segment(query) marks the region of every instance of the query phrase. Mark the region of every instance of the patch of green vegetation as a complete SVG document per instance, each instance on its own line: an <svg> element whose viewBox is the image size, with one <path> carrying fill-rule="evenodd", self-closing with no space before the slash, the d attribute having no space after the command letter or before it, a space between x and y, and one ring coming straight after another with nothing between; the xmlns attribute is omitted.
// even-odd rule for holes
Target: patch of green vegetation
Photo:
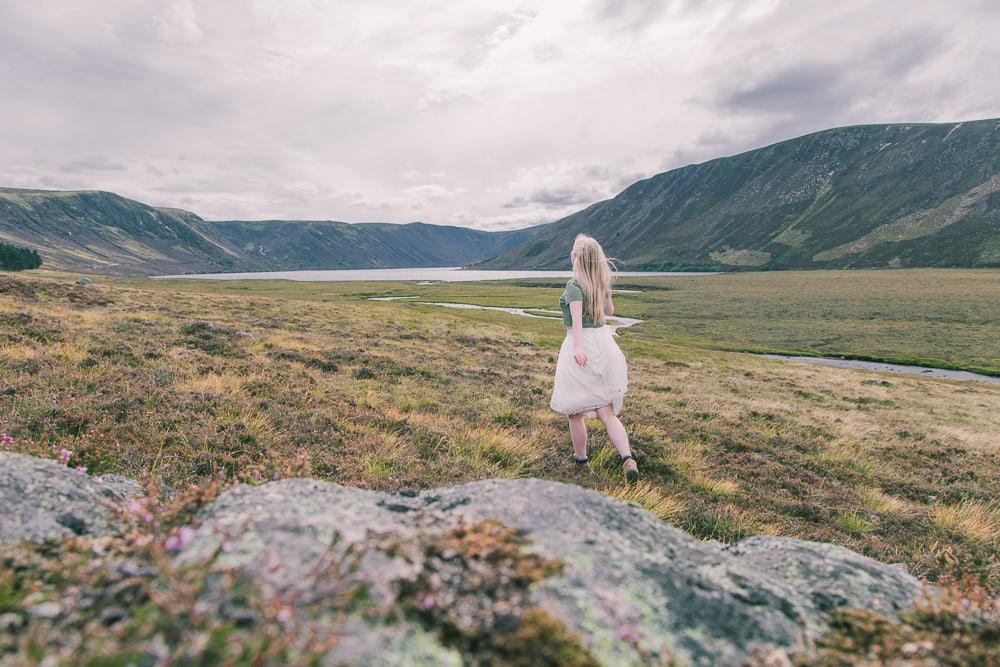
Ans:
<svg viewBox="0 0 1000 667"><path fill-rule="evenodd" d="M42 260L37 250L0 242L0 270L9 271L16 271L39 268L42 264Z"/></svg>
<svg viewBox="0 0 1000 667"><path fill-rule="evenodd" d="M860 534L871 531L875 528L875 524L855 513L849 513L838 516L836 522L836 526L847 533L856 534Z"/></svg>

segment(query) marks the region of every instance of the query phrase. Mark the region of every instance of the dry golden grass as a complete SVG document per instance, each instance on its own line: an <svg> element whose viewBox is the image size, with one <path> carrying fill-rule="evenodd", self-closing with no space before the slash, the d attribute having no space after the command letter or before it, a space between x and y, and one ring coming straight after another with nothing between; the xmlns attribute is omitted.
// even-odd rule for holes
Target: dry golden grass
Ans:
<svg viewBox="0 0 1000 667"><path fill-rule="evenodd" d="M859 502L861 506L872 512L890 514L900 517L912 517L918 512L913 504L885 493L878 488L870 487L861 487L857 492Z"/></svg>
<svg viewBox="0 0 1000 667"><path fill-rule="evenodd" d="M220 373L210 372L203 375L194 376L177 382L173 385L178 391L205 394L225 394L231 396L235 396L241 393L247 385L260 380L261 375L254 373L244 375L228 372Z"/></svg>
<svg viewBox="0 0 1000 667"><path fill-rule="evenodd" d="M937 526L943 529L956 532L968 538L990 544L1000 548L1000 503L995 502L990 504L969 500L953 505L942 504L933 507L932 520Z"/></svg>
<svg viewBox="0 0 1000 667"><path fill-rule="evenodd" d="M219 475L236 481L252 470L275 475L305 453L314 475L349 485L380 489L425 488L491 477L537 477L565 481L604 492L636 494L633 501L701 537L730 541L760 532L835 542L885 560L906 562L917 575L935 576L954 567L996 584L1000 579L995 542L984 538L997 517L991 501L1000 496L1000 386L797 364L677 344L666 332L671 321L647 323L623 332L619 342L629 359L630 389L622 415L640 466L643 486L624 490L620 462L597 422L591 423L590 465L574 465L565 420L547 409L555 355L563 334L561 324L493 312L448 310L397 302L365 302L362 295L412 292L413 285L153 282L100 279L86 289L63 277L22 277L0 300L6 323L0 330L0 430L15 435L15 448L45 456L64 446L95 473L155 474L177 486ZM502 305L540 305L559 290L501 285L419 286L427 296ZM186 333L186 325L204 319L254 333L254 338ZM648 293L616 297L620 311L647 306Z"/></svg>
<svg viewBox="0 0 1000 667"><path fill-rule="evenodd" d="M606 495L627 502L641 506L662 520L669 522L676 520L682 513L685 507L684 501L676 496L667 495L658 487L647 481L641 481L632 485L621 485L609 487L603 490Z"/></svg>
<svg viewBox="0 0 1000 667"><path fill-rule="evenodd" d="M15 343L8 343L6 344L0 344L0 357L9 360L21 361L29 359L33 359L41 352L33 347L28 345Z"/></svg>
<svg viewBox="0 0 1000 667"><path fill-rule="evenodd" d="M727 479L713 479L701 474L692 477L691 481L691 485L694 490L705 494L714 498L721 498L735 495L739 491L740 485L735 481Z"/></svg>

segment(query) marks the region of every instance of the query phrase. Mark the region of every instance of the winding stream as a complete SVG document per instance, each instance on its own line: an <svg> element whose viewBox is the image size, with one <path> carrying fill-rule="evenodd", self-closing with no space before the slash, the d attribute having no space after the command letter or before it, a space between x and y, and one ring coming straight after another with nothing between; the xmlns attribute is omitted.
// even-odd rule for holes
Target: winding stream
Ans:
<svg viewBox="0 0 1000 667"><path fill-rule="evenodd" d="M871 371L910 374L942 379L977 381L1000 384L1000 377L986 375L965 371L868 361L826 357L815 357L773 354L760 354L755 356L788 361L857 369L862 369Z"/></svg>
<svg viewBox="0 0 1000 667"><path fill-rule="evenodd" d="M484 306L475 304L448 302L434 302L412 301L419 305L430 305L449 308L497 311L529 317L562 321L561 311L541 308L526 308L491 306ZM642 320L618 316L612 316L607 319L608 326L614 329L625 328L639 324ZM408 296L367 297L366 300L377 301L410 300L420 298L417 296ZM545 316L536 313L547 313Z"/></svg>
<svg viewBox="0 0 1000 667"><path fill-rule="evenodd" d="M806 363L879 372L901 373L941 379L985 382L1000 385L1000 377L965 371L830 357L818 357L772 354L755 354L754 356L800 363ZM529 317L561 321L561 311L539 308L527 308L488 306L465 303L412 301L416 304L461 309L488 310ZM608 325L616 329L625 328L639 324L644 320L616 316L608 317ZM399 296L367 297L366 300L379 301L410 300L421 298L415 294Z"/></svg>

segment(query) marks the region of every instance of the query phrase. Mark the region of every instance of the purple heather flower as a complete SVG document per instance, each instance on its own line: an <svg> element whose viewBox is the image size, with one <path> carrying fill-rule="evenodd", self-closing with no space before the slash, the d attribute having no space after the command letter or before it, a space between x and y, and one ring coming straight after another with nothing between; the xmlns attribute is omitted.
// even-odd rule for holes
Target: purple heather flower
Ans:
<svg viewBox="0 0 1000 667"><path fill-rule="evenodd" d="M139 519L144 523L150 523L153 518L151 513L147 511L145 503L139 500L133 499L128 502L126 506L126 511Z"/></svg>
<svg viewBox="0 0 1000 667"><path fill-rule="evenodd" d="M187 526L182 526L164 542L164 547L169 551L181 551L190 543L194 536L194 530Z"/></svg>
<svg viewBox="0 0 1000 667"><path fill-rule="evenodd" d="M67 465L72 455L72 451L64 448L59 452L58 462L62 465Z"/></svg>
<svg viewBox="0 0 1000 667"><path fill-rule="evenodd" d="M618 638L631 644L637 644L639 641L639 637L637 632L633 627L623 624L619 626L617 632Z"/></svg>
<svg viewBox="0 0 1000 667"><path fill-rule="evenodd" d="M4 446L4 447L12 445L14 441L13 437L3 432L0 436L0 446Z"/></svg>
<svg viewBox="0 0 1000 667"><path fill-rule="evenodd" d="M429 611L435 607L435 601L433 596L429 594L422 594L417 601L417 609L424 612Z"/></svg>

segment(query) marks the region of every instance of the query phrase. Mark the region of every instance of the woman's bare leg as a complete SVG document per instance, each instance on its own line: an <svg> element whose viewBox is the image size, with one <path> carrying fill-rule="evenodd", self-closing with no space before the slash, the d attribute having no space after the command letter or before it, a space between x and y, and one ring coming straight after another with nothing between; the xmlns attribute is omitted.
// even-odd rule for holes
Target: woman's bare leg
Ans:
<svg viewBox="0 0 1000 667"><path fill-rule="evenodd" d="M575 456L579 459L587 458L587 430L582 413L569 416L569 427Z"/></svg>
<svg viewBox="0 0 1000 667"><path fill-rule="evenodd" d="M605 426L610 440L618 452L621 457L631 456L631 451L627 433L623 425L614 412L612 406L608 405L597 410L597 415Z"/></svg>

